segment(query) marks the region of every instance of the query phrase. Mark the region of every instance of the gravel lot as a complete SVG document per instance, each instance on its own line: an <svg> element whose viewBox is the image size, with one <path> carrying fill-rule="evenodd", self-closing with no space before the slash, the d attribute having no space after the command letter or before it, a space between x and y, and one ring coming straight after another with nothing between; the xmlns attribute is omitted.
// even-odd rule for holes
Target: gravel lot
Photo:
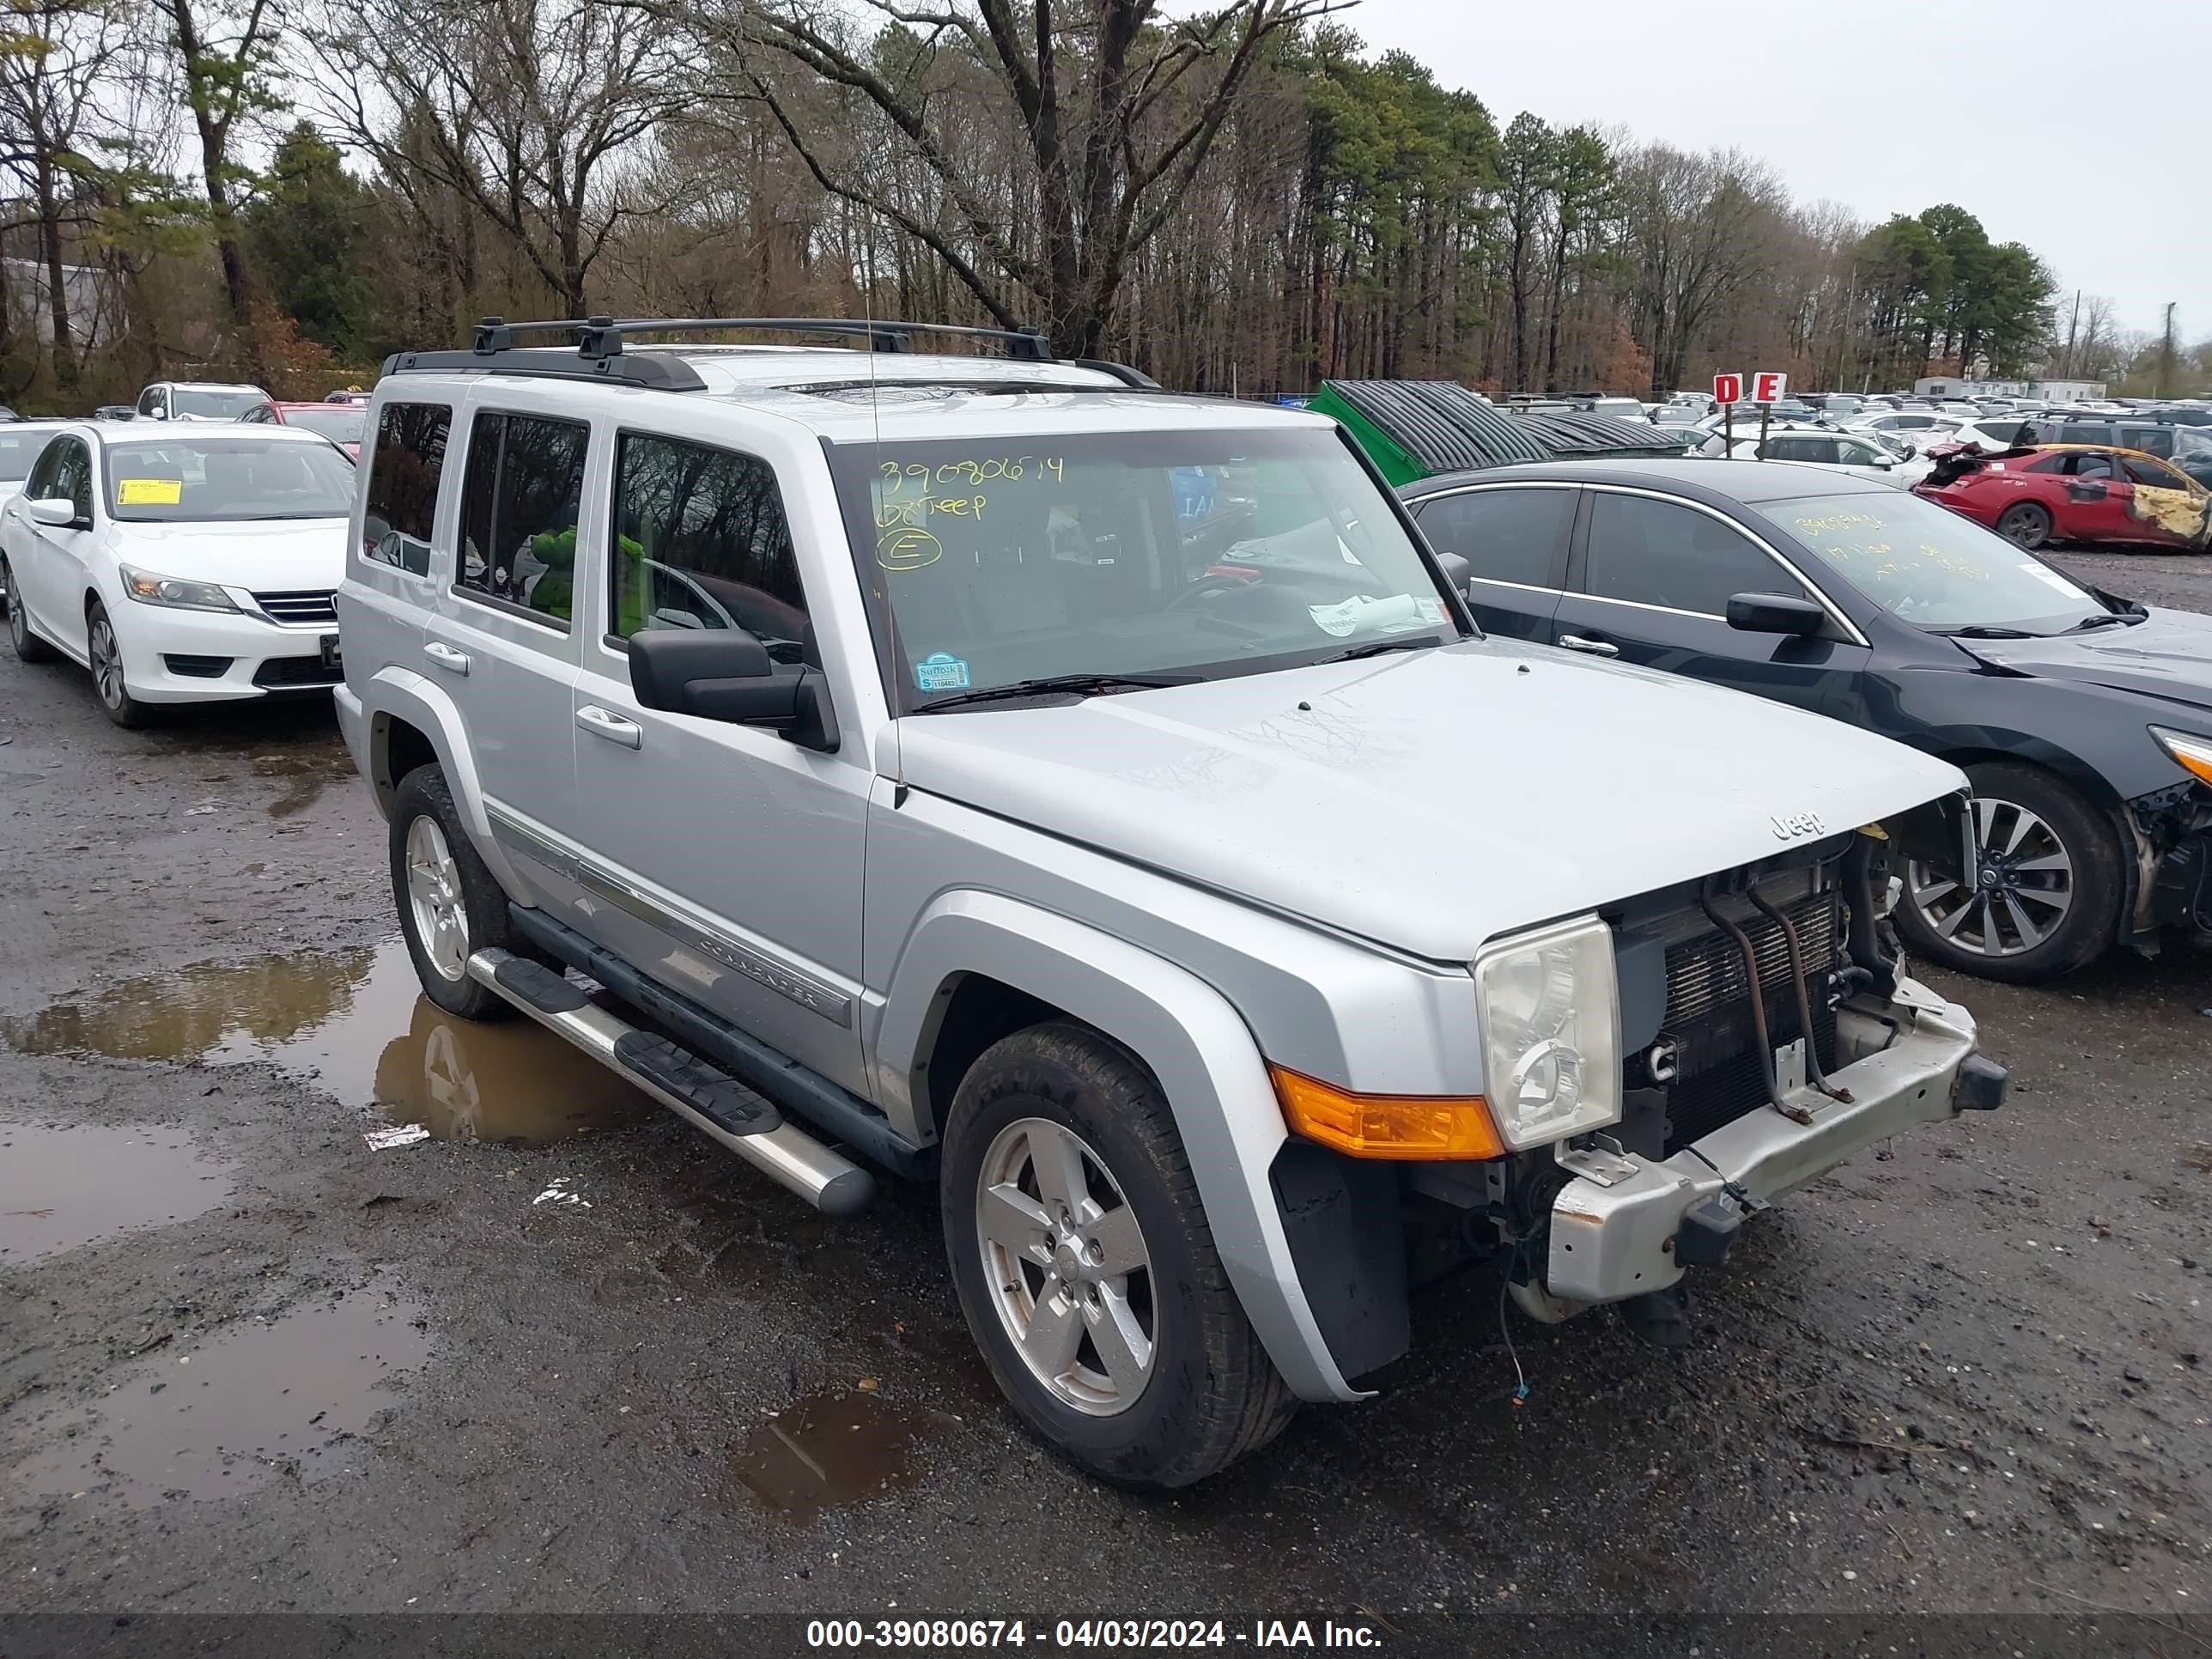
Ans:
<svg viewBox="0 0 2212 1659"><path fill-rule="evenodd" d="M902 1192L857 1221L828 1223L530 1029L456 1027L420 1004L393 937L382 830L322 710L254 710L123 734L100 718L81 672L0 659L0 1650L3 1654L250 1648L253 1627L169 1622L164 1614L780 1614L808 1617L1223 1617L1233 1647L1260 1617L1352 1622L1391 1650L2184 1652L2212 1649L2212 957L2113 960L2060 987L2025 991L1951 981L2017 1084L2008 1109L1928 1132L1844 1168L1753 1229L1726 1271L1698 1285L1696 1346L1661 1354L1602 1316L1556 1329L1510 1326L1532 1393L1517 1407L1494 1279L1463 1276L1422 1293L1415 1353L1364 1407L1308 1411L1272 1451L1197 1492L1142 1500L1090 1484L1036 1450L999 1405L944 1281L933 1194ZM2069 554L2059 562L2113 590L2212 611L2212 569L2188 558ZM803 1642L793 1623L655 1627L654 1650L777 1651ZM435 1626L288 1626L274 1650L428 1649ZM467 1626L531 1637L532 1653L641 1626ZM430 1140L373 1152L364 1130L422 1121Z"/></svg>

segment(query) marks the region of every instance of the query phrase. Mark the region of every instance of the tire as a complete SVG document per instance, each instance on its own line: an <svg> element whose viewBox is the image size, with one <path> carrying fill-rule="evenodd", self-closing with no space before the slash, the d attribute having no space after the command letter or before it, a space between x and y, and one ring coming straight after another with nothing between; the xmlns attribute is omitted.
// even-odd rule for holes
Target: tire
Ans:
<svg viewBox="0 0 2212 1659"><path fill-rule="evenodd" d="M1014 1410L1036 1437L1077 1467L1107 1481L1137 1489L1174 1489L1201 1480L1268 1443L1291 1420L1297 1404L1261 1346L1229 1283L1168 1106L1153 1081L1124 1049L1075 1023L1052 1022L1009 1036L988 1049L963 1077L944 1128L941 1212L955 1289L971 1332ZM1059 1194L1074 1189L1069 1170L1079 1171L1084 1189L1072 1202L1073 1230L1058 1227ZM1134 1340L1101 1346L1101 1339L1126 1329L1150 1340L1148 1361ZM1024 1328L1043 1357L1032 1363L1016 1335ZM1049 1348L1044 1338L1073 1329L1072 1345ZM987 1215L999 1239L984 1238Z"/></svg>
<svg viewBox="0 0 2212 1659"><path fill-rule="evenodd" d="M2120 840L2102 813L2062 781L2039 768L1998 762L1970 766L1978 836L1982 842L1985 885L1969 896L1921 864L1910 865L1894 920L1905 941L1922 956L1948 969L2009 982L2029 982L2069 973L2096 959L2115 941L2125 890Z"/></svg>
<svg viewBox="0 0 2212 1659"><path fill-rule="evenodd" d="M101 600L92 599L87 608L87 651L95 699L112 724L126 730L137 730L155 723L156 710L131 696L125 678L125 670L113 625Z"/></svg>
<svg viewBox="0 0 2212 1659"><path fill-rule="evenodd" d="M2050 541L2053 530L2053 520L2048 510L2035 502L2016 502L2001 514L1995 526L1996 532L2025 550L2033 550L2045 546Z"/></svg>
<svg viewBox="0 0 2212 1659"><path fill-rule="evenodd" d="M53 662L58 655L57 649L33 630L27 611L21 601L13 571L3 558L0 558L0 574L4 574L8 595L7 605L10 641L15 655L26 665Z"/></svg>
<svg viewBox="0 0 2212 1659"><path fill-rule="evenodd" d="M465 960L477 950L496 947L544 960L514 926L506 894L477 851L460 819L441 767L430 763L409 772L395 793L389 823L389 860L395 902L406 944L426 997L449 1014L480 1023L510 1019L518 1012L506 1000L465 974ZM433 921L437 915L447 918L442 927Z"/></svg>

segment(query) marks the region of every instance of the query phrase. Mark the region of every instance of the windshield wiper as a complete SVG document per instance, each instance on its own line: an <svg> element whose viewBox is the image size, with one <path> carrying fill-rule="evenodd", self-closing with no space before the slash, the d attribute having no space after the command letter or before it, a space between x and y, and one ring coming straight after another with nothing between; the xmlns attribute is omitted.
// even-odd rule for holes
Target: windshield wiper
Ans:
<svg viewBox="0 0 2212 1659"><path fill-rule="evenodd" d="M999 686L981 688L936 699L916 707L913 713L926 714L992 702L1058 695L1081 697L1121 691L1164 688L1194 684L1199 676L1142 677L1105 674L1073 673L1025 679Z"/></svg>
<svg viewBox="0 0 2212 1659"><path fill-rule="evenodd" d="M2024 639L2039 637L2030 631L1996 625L1972 624L1953 629L1940 629L1929 630L1947 637L1974 639Z"/></svg>
<svg viewBox="0 0 2212 1659"><path fill-rule="evenodd" d="M2109 626L2131 625L2145 620L2143 613L2116 613L2106 612L2087 617L2064 631L2070 633L2076 633Z"/></svg>
<svg viewBox="0 0 2212 1659"><path fill-rule="evenodd" d="M1440 644L1437 636L1418 636L1411 638L1393 638L1367 642L1318 659L1314 665L1358 660L1391 652L1424 648Z"/></svg>

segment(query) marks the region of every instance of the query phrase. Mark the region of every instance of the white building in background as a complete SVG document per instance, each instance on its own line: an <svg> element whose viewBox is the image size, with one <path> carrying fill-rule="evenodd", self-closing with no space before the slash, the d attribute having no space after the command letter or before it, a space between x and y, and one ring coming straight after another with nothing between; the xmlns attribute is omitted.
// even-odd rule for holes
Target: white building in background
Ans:
<svg viewBox="0 0 2212 1659"><path fill-rule="evenodd" d="M109 273L96 266L65 265L62 268L64 295L72 340L79 348L104 344L119 321L119 307L108 304L113 287ZM11 325L18 331L33 331L41 345L52 345L52 313L48 297L47 270L42 261L11 256L0 259L0 276L4 276L5 298Z"/></svg>
<svg viewBox="0 0 2212 1659"><path fill-rule="evenodd" d="M2057 404L2105 398L2107 383L2089 380L1978 380L1954 377L1926 377L1915 381L1913 390L1915 396L1936 399L1984 397L2033 397Z"/></svg>

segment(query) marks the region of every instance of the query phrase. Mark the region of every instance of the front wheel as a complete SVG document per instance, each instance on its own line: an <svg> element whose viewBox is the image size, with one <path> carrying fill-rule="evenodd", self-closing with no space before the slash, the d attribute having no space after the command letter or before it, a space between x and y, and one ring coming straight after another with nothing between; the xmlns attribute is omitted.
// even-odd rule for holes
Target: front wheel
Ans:
<svg viewBox="0 0 2212 1659"><path fill-rule="evenodd" d="M1137 1488L1175 1488L1199 1480L1267 1443L1288 1421L1297 1404L1263 1350L1229 1283L1168 1106L1151 1078L1121 1048L1086 1027L1055 1021L1010 1036L983 1054L963 1080L945 1127L941 1195L942 1222L956 1290L970 1329L1008 1400L1034 1434L1073 1463L1100 1478Z"/></svg>
<svg viewBox="0 0 2212 1659"><path fill-rule="evenodd" d="M103 711L113 724L125 729L138 729L152 723L154 714L149 706L134 697L128 688L120 647L112 620L100 600L91 602L87 613L87 652L95 692Z"/></svg>
<svg viewBox="0 0 2212 1659"><path fill-rule="evenodd" d="M2030 766L1996 763L1969 767L1980 873L1978 884L1968 888L1920 862L1908 865L1905 891L1894 918L1906 941L1922 955L1946 968L2002 981L2032 981L2072 971L2100 956L2116 937L2124 890L2120 845L2111 827L2091 805L2058 779Z"/></svg>
<svg viewBox="0 0 2212 1659"><path fill-rule="evenodd" d="M446 1012L477 1022L512 1018L515 1012L505 1000L467 975L467 960L477 950L495 946L533 957L537 953L513 925L507 896L467 835L441 768L434 763L418 767L401 780L390 813L389 857L392 885L404 937L426 996Z"/></svg>

